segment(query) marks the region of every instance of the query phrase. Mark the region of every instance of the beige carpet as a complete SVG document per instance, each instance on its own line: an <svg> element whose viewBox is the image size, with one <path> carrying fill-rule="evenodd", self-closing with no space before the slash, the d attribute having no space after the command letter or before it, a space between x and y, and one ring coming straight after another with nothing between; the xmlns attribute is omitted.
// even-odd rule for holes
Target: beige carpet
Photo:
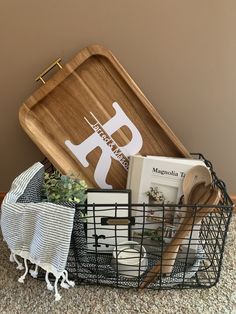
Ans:
<svg viewBox="0 0 236 314"><path fill-rule="evenodd" d="M220 281L217 286L206 290L187 290L151 291L147 291L140 293L133 289L128 290L105 287L89 286L82 286L73 288L69 290L59 289L63 297L60 302L55 302L52 292L46 290L46 284L28 276L24 285L17 282L21 272L15 269L15 265L9 262L9 252L5 244L1 238L0 245L0 314L6 314L51 313L66 313L70 314L89 313L93 314L98 313L120 313L124 314L129 313L151 313L183 313L205 313L236 313L236 218L235 216L231 224L226 246L221 277Z"/></svg>

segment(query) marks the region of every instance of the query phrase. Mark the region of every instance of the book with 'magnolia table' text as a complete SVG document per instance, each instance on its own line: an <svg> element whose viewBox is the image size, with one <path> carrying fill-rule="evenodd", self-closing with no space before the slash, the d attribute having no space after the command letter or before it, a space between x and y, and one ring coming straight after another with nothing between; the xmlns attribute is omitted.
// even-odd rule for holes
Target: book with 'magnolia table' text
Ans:
<svg viewBox="0 0 236 314"><path fill-rule="evenodd" d="M181 206L183 198L183 191L182 186L185 175L192 167L205 164L202 160L156 156L145 156L135 155L130 157L130 164L127 182L127 188L132 191L132 204L147 204L147 206L134 207L132 215L136 216L135 220L136 222L132 233L133 239L139 239L143 234L143 240L147 250L155 248L161 245L163 240L165 244L169 243L179 227L187 209ZM187 249L192 252L196 252L199 241L199 226L193 226L191 237L191 241L188 239L185 240L181 248L183 251Z"/></svg>

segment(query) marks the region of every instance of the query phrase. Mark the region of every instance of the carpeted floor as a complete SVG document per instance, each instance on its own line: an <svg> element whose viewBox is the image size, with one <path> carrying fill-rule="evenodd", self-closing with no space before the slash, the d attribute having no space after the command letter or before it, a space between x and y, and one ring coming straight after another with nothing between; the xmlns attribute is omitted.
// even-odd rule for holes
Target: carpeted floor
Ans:
<svg viewBox="0 0 236 314"><path fill-rule="evenodd" d="M105 287L89 286L81 286L73 288L69 290L59 289L62 296L61 301L55 303L53 295L50 291L46 290L46 286L45 282L39 281L28 276L24 285L17 282L21 272L15 269L15 265L9 262L9 252L1 237L0 246L0 314L6 314L61 313L75 314L84 313L99 314L118 313L139 313L143 314L148 313L152 314L157 313L179 313L183 314L187 313L206 313L236 314L236 216L231 223L226 245L221 278L217 286L206 290L189 290L147 291L141 293L133 289L128 290Z"/></svg>

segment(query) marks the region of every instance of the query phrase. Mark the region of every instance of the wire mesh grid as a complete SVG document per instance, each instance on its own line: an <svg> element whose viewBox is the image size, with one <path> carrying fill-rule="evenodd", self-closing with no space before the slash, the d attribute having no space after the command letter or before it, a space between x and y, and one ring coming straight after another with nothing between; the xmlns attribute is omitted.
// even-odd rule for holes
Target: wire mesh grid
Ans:
<svg viewBox="0 0 236 314"><path fill-rule="evenodd" d="M118 204L82 204L76 205L76 209L67 266L70 276L79 284L83 283L90 284L107 285L125 288L139 288L145 287L151 289L207 288L216 284L219 280L225 243L232 212L233 204L227 193L224 182L218 179L211 163L200 154L193 154L195 158L202 158L211 171L214 185L221 190L221 201L217 206L196 204ZM49 167L49 172L54 169ZM191 216L190 220L184 219Z"/></svg>

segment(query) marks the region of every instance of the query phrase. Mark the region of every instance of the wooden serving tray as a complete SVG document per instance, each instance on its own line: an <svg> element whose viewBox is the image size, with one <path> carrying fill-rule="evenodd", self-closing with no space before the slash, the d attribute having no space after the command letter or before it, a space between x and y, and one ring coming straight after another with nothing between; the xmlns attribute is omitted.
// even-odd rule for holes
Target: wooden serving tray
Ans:
<svg viewBox="0 0 236 314"><path fill-rule="evenodd" d="M153 106L144 95L110 51L99 45L92 45L82 50L50 79L27 99L20 108L19 115L20 122L23 128L39 148L52 163L57 168L63 173L72 173L80 175L92 187L121 189L126 187L128 164L128 157L133 154L190 157L189 153L170 129Z"/></svg>

